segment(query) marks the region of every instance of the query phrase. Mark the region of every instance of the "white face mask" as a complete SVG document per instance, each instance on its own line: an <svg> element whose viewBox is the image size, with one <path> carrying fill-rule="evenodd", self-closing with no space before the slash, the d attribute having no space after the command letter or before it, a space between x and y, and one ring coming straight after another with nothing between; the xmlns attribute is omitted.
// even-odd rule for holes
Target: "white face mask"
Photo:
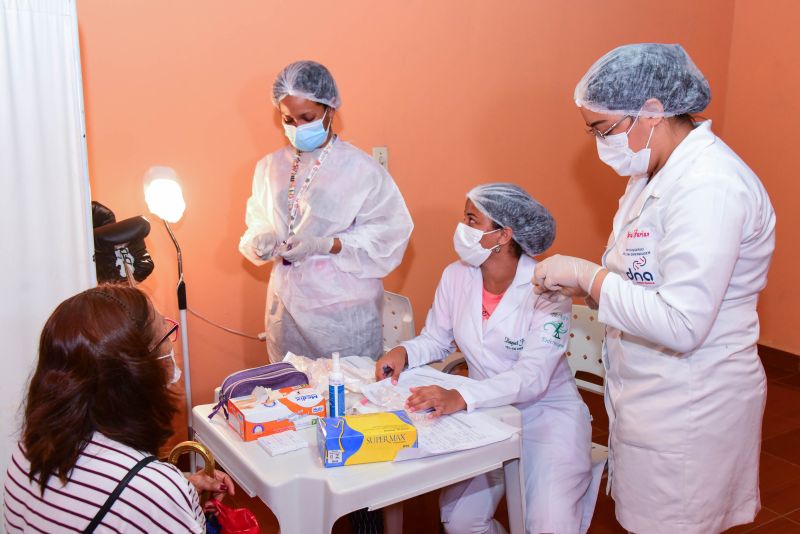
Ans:
<svg viewBox="0 0 800 534"><path fill-rule="evenodd" d="M480 243L483 236L489 234L500 231L500 229L484 232L460 222L458 225L454 234L454 247L461 260L472 266L477 267L484 263L491 253L491 249L484 248Z"/></svg>
<svg viewBox="0 0 800 534"><path fill-rule="evenodd" d="M629 146L628 134L636 123L637 117L627 131L618 134L596 137L596 142L599 158L621 176L635 176L646 175L648 171L651 152L649 145L654 129L652 127L645 148L637 152L633 152Z"/></svg>
<svg viewBox="0 0 800 534"><path fill-rule="evenodd" d="M181 376L181 369L177 365L175 357L174 349L171 349L169 353L158 358L159 360L169 358L172 360L173 369L173 373L171 378L167 385L172 385L178 382Z"/></svg>

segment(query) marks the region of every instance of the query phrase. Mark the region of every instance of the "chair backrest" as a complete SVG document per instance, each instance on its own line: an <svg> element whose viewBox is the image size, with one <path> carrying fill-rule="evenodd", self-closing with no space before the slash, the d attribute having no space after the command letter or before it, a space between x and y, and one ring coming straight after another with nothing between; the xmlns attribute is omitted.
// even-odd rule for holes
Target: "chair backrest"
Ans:
<svg viewBox="0 0 800 534"><path fill-rule="evenodd" d="M597 312L585 305L573 305L569 340L566 352L567 360L574 375L579 371L588 373L597 377L604 381L605 373L602 361L602 346L605 330L605 326L597 320ZM601 394L605 391L603 386L584 379L576 378L576 383L579 388Z"/></svg>
<svg viewBox="0 0 800 534"><path fill-rule="evenodd" d="M413 338L415 335L415 330L413 318L413 313L410 301L407 297L390 292L384 291L383 314L383 343L385 349L391 349L403 341Z"/></svg>

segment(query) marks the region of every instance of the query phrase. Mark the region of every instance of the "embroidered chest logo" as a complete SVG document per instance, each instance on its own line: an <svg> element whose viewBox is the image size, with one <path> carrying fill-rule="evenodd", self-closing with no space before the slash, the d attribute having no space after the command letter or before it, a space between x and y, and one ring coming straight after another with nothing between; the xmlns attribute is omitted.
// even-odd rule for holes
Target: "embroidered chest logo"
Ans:
<svg viewBox="0 0 800 534"><path fill-rule="evenodd" d="M504 342L505 347L507 350L520 351L523 349L525 338L521 338L514 340L508 337L505 337Z"/></svg>
<svg viewBox="0 0 800 534"><path fill-rule="evenodd" d="M654 278L652 273L643 269L647 263L647 259L644 255L638 259L633 261L632 266L626 273L627 277L632 281L646 285L654 285Z"/></svg>
<svg viewBox="0 0 800 534"><path fill-rule="evenodd" d="M628 279L639 285L648 286L655 286L655 273L657 269L653 247L655 237L650 228L637 228L626 232L626 245L622 254L626 257L627 269L624 273Z"/></svg>
<svg viewBox="0 0 800 534"><path fill-rule="evenodd" d="M632 231L628 231L627 234L627 238L630 239L641 238L645 238L650 236L650 232L644 229L641 231L637 228Z"/></svg>

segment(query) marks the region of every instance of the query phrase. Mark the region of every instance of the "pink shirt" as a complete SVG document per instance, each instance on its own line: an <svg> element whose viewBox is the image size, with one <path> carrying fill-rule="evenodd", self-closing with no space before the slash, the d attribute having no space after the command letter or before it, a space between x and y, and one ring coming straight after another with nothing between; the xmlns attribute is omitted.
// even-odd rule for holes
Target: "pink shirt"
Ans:
<svg viewBox="0 0 800 534"><path fill-rule="evenodd" d="M482 315L483 321L487 321L491 315L496 309L504 294L504 293L497 295L489 292L484 288L482 291Z"/></svg>

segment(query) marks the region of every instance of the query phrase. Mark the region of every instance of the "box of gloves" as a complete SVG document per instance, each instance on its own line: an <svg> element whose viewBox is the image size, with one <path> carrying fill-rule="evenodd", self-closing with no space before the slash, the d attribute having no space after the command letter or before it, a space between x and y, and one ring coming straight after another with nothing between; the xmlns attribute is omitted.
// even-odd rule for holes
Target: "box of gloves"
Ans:
<svg viewBox="0 0 800 534"><path fill-rule="evenodd" d="M229 399L227 405L229 425L246 441L254 440L260 437L288 430L298 430L316 424L319 417L326 417L326 399L308 384L272 390L260 387L253 390L251 395Z"/></svg>
<svg viewBox="0 0 800 534"><path fill-rule="evenodd" d="M400 449L418 447L417 432L406 411L399 411L350 415L342 417L320 418L317 429L317 444L324 467L332 467L393 460Z"/></svg>

